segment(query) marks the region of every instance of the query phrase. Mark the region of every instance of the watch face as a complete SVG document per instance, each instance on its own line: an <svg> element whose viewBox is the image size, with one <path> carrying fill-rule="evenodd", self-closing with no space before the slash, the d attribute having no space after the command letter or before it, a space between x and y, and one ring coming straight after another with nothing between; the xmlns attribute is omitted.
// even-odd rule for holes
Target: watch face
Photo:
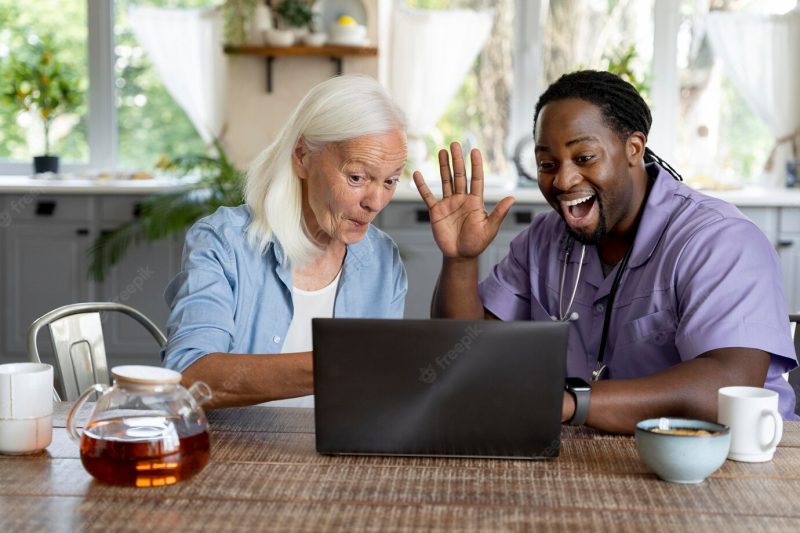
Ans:
<svg viewBox="0 0 800 533"><path fill-rule="evenodd" d="M584 380L580 378L572 377L567 377L565 380L565 384L568 389L573 390L577 392L586 391L590 391L591 389L590 385Z"/></svg>

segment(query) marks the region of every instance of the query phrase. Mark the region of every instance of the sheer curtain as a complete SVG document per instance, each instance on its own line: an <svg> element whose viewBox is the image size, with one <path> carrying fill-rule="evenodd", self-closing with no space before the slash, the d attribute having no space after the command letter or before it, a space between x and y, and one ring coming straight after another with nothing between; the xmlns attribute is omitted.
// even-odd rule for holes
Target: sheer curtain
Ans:
<svg viewBox="0 0 800 533"><path fill-rule="evenodd" d="M418 10L395 5L392 15L389 70L388 77L390 93L405 113L408 123L408 137L409 165L413 170L420 169L428 180L435 181L439 175L432 175L434 171L426 162L427 152L422 136L433 130L486 42L493 20L493 13L489 11L480 12L469 10Z"/></svg>
<svg viewBox="0 0 800 533"><path fill-rule="evenodd" d="M208 144L221 136L224 123L224 100L225 96L226 64L222 48L222 16L219 8L201 9L172 9L130 6L128 13L130 23L136 38L150 58L166 89L179 106L184 110L202 139Z"/></svg>
<svg viewBox="0 0 800 533"><path fill-rule="evenodd" d="M714 12L709 14L707 20L707 31L715 53L721 58L724 70L743 99L752 110L767 126L776 139L774 148L765 168L765 185L779 187L785 185L786 161L799 158L798 143L800 135L800 55L800 11L796 10L783 15L766 15Z"/></svg>

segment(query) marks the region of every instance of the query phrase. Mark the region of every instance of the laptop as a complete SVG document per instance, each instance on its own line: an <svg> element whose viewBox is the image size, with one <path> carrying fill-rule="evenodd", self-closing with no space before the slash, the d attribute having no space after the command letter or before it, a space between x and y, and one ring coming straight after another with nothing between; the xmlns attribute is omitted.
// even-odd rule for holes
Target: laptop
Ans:
<svg viewBox="0 0 800 533"><path fill-rule="evenodd" d="M316 439L317 452L324 454L447 456L535 459L559 456L561 419L569 322L354 319L316 319L312 320Z"/></svg>

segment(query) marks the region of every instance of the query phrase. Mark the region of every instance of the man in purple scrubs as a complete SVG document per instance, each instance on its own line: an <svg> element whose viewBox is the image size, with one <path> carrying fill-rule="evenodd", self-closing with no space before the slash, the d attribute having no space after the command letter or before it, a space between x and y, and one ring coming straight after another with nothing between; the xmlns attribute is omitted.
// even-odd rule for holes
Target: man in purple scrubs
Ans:
<svg viewBox="0 0 800 533"><path fill-rule="evenodd" d="M469 192L460 145L451 144L452 174L446 150L439 152L444 197L437 201L418 172L413 177L430 212L433 234L445 257L433 305L434 316L470 319L531 320L573 320L567 359L567 375L591 381L591 386L565 392L561 420L621 433L632 433L638 420L665 415L717 420L717 389L731 385L764 386L779 393L781 415L794 420L795 394L782 375L797 366L785 304L777 255L765 235L732 205L696 192L680 182L680 176L645 145L652 118L648 107L632 85L607 72L583 71L563 76L544 92L536 105L534 121L535 151L541 191L554 211L536 216L532 224L512 241L508 254L479 285L478 258L495 236L514 199L505 197L489 215L484 209L482 161L477 149L470 154L472 175Z"/></svg>

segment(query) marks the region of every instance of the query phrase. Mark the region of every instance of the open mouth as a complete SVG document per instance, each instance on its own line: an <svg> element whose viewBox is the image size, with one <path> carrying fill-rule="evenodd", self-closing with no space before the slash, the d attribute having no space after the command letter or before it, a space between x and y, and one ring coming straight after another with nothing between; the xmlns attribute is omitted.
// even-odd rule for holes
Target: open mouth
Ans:
<svg viewBox="0 0 800 533"><path fill-rule="evenodd" d="M584 226L588 224L595 218L593 215L596 210L597 205L595 193L582 193L578 194L569 194L561 195L559 200L563 217L569 225L575 227Z"/></svg>

